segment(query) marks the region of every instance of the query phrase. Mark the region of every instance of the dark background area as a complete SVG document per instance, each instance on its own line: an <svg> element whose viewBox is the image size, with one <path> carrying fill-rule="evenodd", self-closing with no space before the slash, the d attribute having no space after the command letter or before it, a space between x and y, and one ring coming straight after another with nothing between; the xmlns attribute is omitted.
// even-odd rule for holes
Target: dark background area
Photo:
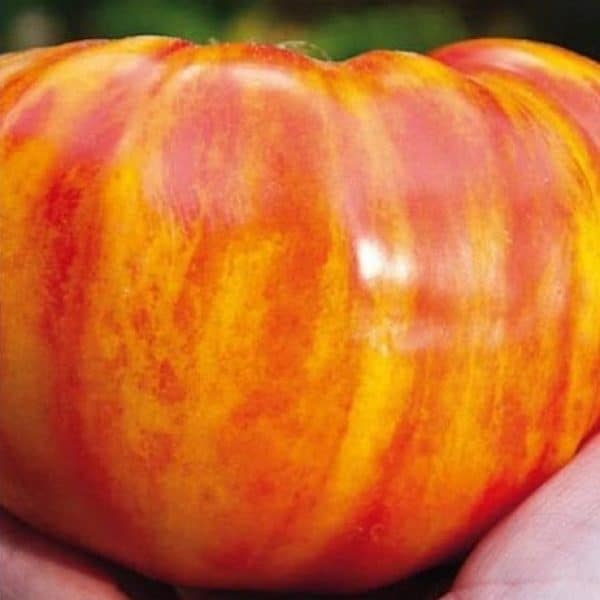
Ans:
<svg viewBox="0 0 600 600"><path fill-rule="evenodd" d="M523 37L552 42L600 59L600 0L420 0L406 1L320 0L0 0L0 51L52 44L80 38L121 36L145 33L170 35L188 38L198 42L238 40L272 42L290 41L304 47L310 53L339 60L372 48L388 48L421 51L466 37L497 36Z"/></svg>

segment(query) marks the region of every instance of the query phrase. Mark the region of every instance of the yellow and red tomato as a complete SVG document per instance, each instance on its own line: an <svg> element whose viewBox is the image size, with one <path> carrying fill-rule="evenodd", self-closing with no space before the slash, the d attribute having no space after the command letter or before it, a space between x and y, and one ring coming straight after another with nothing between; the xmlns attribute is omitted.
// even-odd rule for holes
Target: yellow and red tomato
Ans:
<svg viewBox="0 0 600 600"><path fill-rule="evenodd" d="M600 421L600 65L564 50L529 42L489 40L459 44L427 56L378 50L342 63L321 62L275 47L241 44L200 47L173 38L142 37L115 41L90 41L0 57L0 505L41 529L164 580L191 585L248 589L357 590L380 585L410 574L465 548L520 499L569 460Z"/></svg>

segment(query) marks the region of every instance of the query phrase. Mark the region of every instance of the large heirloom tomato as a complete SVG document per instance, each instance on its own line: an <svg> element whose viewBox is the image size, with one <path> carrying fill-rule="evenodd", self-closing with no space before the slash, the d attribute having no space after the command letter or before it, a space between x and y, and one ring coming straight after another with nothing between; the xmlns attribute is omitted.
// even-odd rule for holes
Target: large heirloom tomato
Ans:
<svg viewBox="0 0 600 600"><path fill-rule="evenodd" d="M566 51L529 42L489 40L462 43L426 56L377 50L342 63L321 62L275 47L239 44L200 47L174 38L141 37L117 41L92 41L5 55L0 61L0 505L40 529L162 579L188 585L249 589L356 590L391 582L463 550L528 493L568 461L600 422L600 65Z"/></svg>

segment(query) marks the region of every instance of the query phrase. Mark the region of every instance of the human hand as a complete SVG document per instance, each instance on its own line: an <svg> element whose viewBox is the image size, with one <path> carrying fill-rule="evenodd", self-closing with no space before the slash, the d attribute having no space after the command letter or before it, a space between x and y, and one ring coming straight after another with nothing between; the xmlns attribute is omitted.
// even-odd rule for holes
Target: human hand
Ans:
<svg viewBox="0 0 600 600"><path fill-rule="evenodd" d="M495 528L476 548L461 570L452 591L441 600L518 600L588 598L600 598L600 435L596 437L583 448L575 460L549 481Z"/></svg>
<svg viewBox="0 0 600 600"><path fill-rule="evenodd" d="M0 600L176 600L177 596L172 588L149 580L84 553L47 539L0 509Z"/></svg>
<svg viewBox="0 0 600 600"><path fill-rule="evenodd" d="M574 461L543 486L489 533L472 553L460 571L452 587L442 600L533 600L537 598L600 598L600 435L583 449ZM104 563L48 541L4 513L0 514L0 600L124 600L132 598L152 600L175 599L175 593L166 587L120 571ZM372 598L407 598L408 594L420 600L438 598L442 586L449 585L448 569L437 572L441 577L423 575L412 581L373 594ZM184 598L245 598L245 594L212 594L205 592L183 591Z"/></svg>

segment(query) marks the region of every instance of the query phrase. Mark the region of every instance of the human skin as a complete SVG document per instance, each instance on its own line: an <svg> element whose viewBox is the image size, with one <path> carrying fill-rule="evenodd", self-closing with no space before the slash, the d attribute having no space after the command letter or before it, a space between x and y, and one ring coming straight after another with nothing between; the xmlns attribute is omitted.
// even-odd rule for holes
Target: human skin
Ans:
<svg viewBox="0 0 600 600"><path fill-rule="evenodd" d="M594 598L600 596L600 480L597 476L600 469L600 436L587 444L574 461L557 474L493 529L476 547L462 568L450 592L442 600L531 600L537 598ZM77 600L85 596L86 600L125 600L129 597L120 589L108 568L92 560L44 539L2 512L0 520L0 597L4 600ZM211 598L210 592L187 592L185 598ZM152 600L158 600L159 596L153 593Z"/></svg>
<svg viewBox="0 0 600 600"><path fill-rule="evenodd" d="M107 600L171 600L176 594L169 586L148 580L134 573L48 539L0 509L0 599L5 600Z"/></svg>
<svg viewBox="0 0 600 600"><path fill-rule="evenodd" d="M595 598L600 596L600 481L597 476L600 465L600 438L596 437L582 452L577 460L548 482L491 532L476 548L459 574L451 592L443 600L493 600L504 598L515 600L530 600L536 598Z"/></svg>

